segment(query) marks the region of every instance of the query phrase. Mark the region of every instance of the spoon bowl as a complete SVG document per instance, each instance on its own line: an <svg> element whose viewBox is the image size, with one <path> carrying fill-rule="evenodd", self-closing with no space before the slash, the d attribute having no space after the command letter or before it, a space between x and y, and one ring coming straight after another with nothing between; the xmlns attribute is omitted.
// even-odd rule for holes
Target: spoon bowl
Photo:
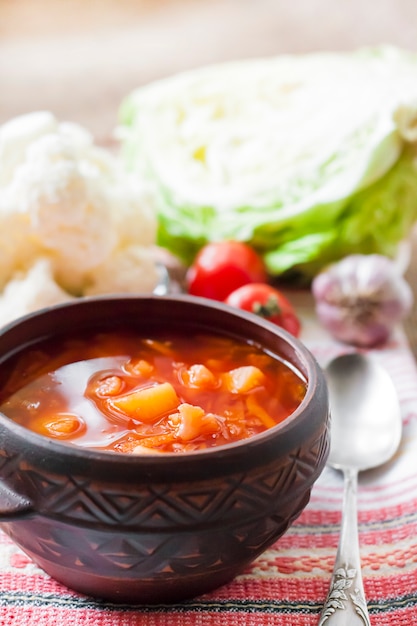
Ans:
<svg viewBox="0 0 417 626"><path fill-rule="evenodd" d="M378 364L370 358L361 354L354 353L339 356L326 367L326 376L329 393L331 417L331 443L328 464L344 474L344 492L341 531L330 589L319 622L320 626L371 626L364 593L360 562L356 497L358 472L379 466L387 462L395 453L400 443L402 429L400 408L395 388L389 374Z"/></svg>
<svg viewBox="0 0 417 626"><path fill-rule="evenodd" d="M379 466L390 460L395 453L400 443L402 430L401 417L397 394L392 381L387 371L370 358L358 353L349 353L336 358L326 367L326 376L329 392L332 417L331 444L328 464L337 469L352 467L362 471Z"/></svg>

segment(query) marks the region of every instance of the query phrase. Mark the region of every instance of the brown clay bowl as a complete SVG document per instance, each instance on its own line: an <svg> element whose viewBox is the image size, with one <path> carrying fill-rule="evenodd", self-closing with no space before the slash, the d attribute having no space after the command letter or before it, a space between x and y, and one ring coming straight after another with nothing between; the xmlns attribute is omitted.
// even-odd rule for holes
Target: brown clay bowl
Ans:
<svg viewBox="0 0 417 626"><path fill-rule="evenodd" d="M86 299L40 311L5 327L0 334L0 385L7 374L12 354L28 343L74 329L85 330L102 327L135 326L146 332L150 329L212 330L257 342L271 353L282 355L304 374L308 382L307 393L299 408L285 421L264 433L235 444L192 453L134 456L88 450L53 441L29 431L0 414L0 520L4 531L47 573L70 588L86 594L115 601L139 604L177 601L204 593L229 581L281 536L308 503L312 486L324 468L329 448L329 413L327 391L323 374L314 358L302 343L278 327L250 314L243 313L218 303L186 296L133 296Z"/></svg>

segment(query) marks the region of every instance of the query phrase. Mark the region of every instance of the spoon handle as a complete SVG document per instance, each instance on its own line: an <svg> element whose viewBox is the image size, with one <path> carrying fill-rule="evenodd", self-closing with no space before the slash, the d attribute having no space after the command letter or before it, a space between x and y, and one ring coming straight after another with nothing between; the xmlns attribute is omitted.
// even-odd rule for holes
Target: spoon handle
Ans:
<svg viewBox="0 0 417 626"><path fill-rule="evenodd" d="M318 626L370 626L370 621L364 593L360 561L358 530L356 492L357 494L357 470L344 469L344 489L342 522L339 543L329 592L321 614Z"/></svg>

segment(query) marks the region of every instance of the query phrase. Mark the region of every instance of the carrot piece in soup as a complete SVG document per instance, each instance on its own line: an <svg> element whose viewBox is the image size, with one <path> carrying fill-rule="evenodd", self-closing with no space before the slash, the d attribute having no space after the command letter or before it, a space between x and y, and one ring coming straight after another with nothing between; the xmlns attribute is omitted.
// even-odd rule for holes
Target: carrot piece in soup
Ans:
<svg viewBox="0 0 417 626"><path fill-rule="evenodd" d="M141 388L115 398L108 399L108 405L113 408L131 418L147 423L151 423L163 415L177 409L179 403L179 399L173 386L170 383L167 382L148 387Z"/></svg>
<svg viewBox="0 0 417 626"><path fill-rule="evenodd" d="M222 430L221 424L219 420L215 415L206 413L204 418L202 422L202 426L201 435L205 436L209 436L218 433Z"/></svg>
<svg viewBox="0 0 417 626"><path fill-rule="evenodd" d="M244 394L249 392L258 387L263 385L265 381L265 377L262 371L258 368L251 365L242 366L229 371L222 376L227 389L229 392L237 394Z"/></svg>
<svg viewBox="0 0 417 626"><path fill-rule="evenodd" d="M138 442L137 446L133 450L134 453L137 448L142 446L150 449L166 446L168 446L174 442L176 438L174 433L169 432L167 433L141 438Z"/></svg>
<svg viewBox="0 0 417 626"><path fill-rule="evenodd" d="M85 431L85 423L76 415L69 413L57 413L54 417L42 423L41 433L54 438L64 439L76 436Z"/></svg>
<svg viewBox="0 0 417 626"><path fill-rule="evenodd" d="M249 412L257 417L265 428L270 428L276 426L277 422L272 418L258 402L254 395L251 394L247 396L246 402Z"/></svg>
<svg viewBox="0 0 417 626"><path fill-rule="evenodd" d="M162 452L161 448L171 445L175 439L175 435L170 432L157 435L141 436L136 433L134 434L131 433L125 438L116 442L114 446L114 451L130 454L152 454L153 452L158 453Z"/></svg>

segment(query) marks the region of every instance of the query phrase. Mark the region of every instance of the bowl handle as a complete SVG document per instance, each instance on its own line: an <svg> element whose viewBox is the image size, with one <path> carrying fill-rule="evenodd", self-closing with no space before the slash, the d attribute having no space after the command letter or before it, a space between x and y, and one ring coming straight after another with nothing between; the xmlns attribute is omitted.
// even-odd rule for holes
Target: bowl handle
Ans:
<svg viewBox="0 0 417 626"><path fill-rule="evenodd" d="M14 492L3 483L0 480L0 522L5 522L27 517L34 514L34 508L32 502L26 498Z"/></svg>

